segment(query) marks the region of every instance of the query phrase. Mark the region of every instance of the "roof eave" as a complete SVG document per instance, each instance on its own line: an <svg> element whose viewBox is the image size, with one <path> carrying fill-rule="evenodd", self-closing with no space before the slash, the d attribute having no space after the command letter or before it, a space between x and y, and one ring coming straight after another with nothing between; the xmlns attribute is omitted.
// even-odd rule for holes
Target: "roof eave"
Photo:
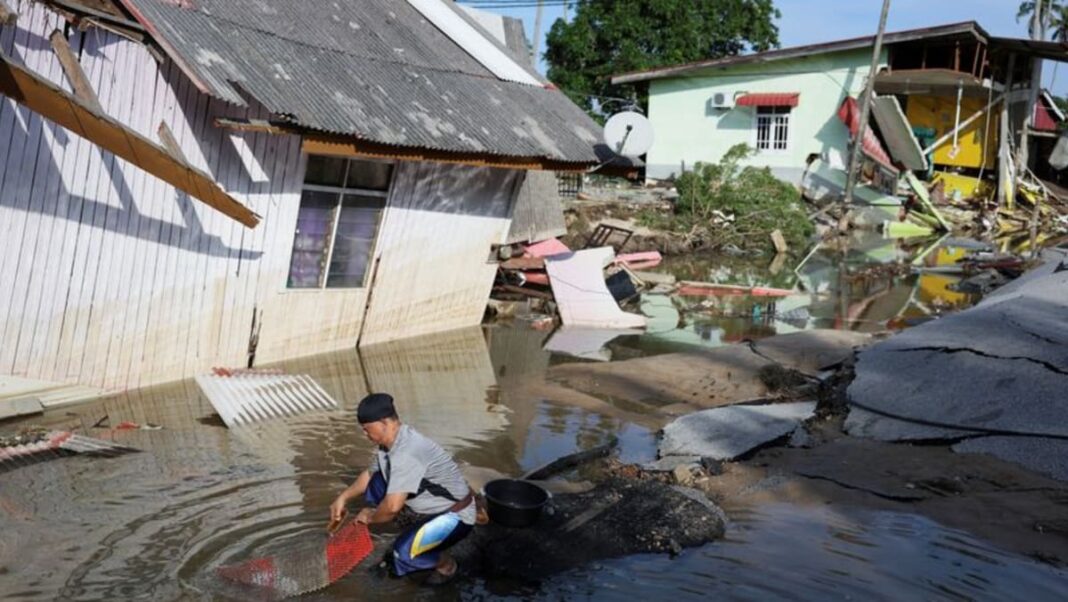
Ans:
<svg viewBox="0 0 1068 602"><path fill-rule="evenodd" d="M841 52L871 47L874 42L874 36L865 36L857 38L772 50L744 55L695 62L616 75L610 80L614 84L636 83L675 76L679 76L696 71L759 62L768 62L792 59L813 54ZM933 37L967 34L972 34L977 40L986 43L990 38L986 31L975 21L965 22L934 27L901 31L884 35L884 44L888 45Z"/></svg>

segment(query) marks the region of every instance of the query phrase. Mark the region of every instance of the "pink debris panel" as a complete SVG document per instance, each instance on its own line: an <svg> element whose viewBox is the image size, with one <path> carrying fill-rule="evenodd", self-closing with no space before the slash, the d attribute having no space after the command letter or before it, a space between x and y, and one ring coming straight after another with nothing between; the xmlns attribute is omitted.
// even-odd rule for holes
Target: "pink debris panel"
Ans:
<svg viewBox="0 0 1068 602"><path fill-rule="evenodd" d="M564 244L555 238L539 242L525 247L525 255L532 257L549 257L569 253L572 251Z"/></svg>

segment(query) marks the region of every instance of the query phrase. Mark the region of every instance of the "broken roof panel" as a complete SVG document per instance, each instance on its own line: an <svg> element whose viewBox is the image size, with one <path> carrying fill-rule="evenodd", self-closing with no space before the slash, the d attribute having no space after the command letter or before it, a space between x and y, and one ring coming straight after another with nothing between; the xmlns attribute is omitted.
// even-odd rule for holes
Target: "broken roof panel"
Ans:
<svg viewBox="0 0 1068 602"><path fill-rule="evenodd" d="M348 136L388 145L512 157L535 157L561 162L589 164L598 162L600 128L564 95L550 86L521 84L499 79L407 3L384 0L307 0L301 3L248 0L189 0L187 9L165 0L121 0L201 90L232 103L245 106L248 95L294 125L329 134Z"/></svg>
<svg viewBox="0 0 1068 602"><path fill-rule="evenodd" d="M206 173L174 157L170 152L114 119L102 113L38 75L12 62L0 50L0 95L8 97L72 132L138 167L250 228L256 227L260 220L260 216L228 194Z"/></svg>
<svg viewBox="0 0 1068 602"><path fill-rule="evenodd" d="M917 140L913 134L909 123L897 100L894 96L874 96L871 109L892 157L910 170L927 170L927 160Z"/></svg>

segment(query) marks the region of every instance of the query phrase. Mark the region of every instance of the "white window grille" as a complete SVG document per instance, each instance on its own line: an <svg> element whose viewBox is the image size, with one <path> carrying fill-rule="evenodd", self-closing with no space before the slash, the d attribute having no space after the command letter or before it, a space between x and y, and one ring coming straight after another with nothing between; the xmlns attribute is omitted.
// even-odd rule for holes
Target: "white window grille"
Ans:
<svg viewBox="0 0 1068 602"><path fill-rule="evenodd" d="M287 284L288 288L358 288L364 285L382 213L385 207L392 176L392 163L317 156L309 156L301 200Z"/></svg>
<svg viewBox="0 0 1068 602"><path fill-rule="evenodd" d="M759 106L756 113L756 139L755 146L757 150L776 150L780 151L788 149L788 140L789 120L791 107L767 106Z"/></svg>

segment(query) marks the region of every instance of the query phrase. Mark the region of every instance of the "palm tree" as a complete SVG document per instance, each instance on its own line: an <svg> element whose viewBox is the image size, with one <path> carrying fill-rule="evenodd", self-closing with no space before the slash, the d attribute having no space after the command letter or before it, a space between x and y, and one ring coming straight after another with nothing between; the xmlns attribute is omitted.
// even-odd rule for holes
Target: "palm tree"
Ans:
<svg viewBox="0 0 1068 602"><path fill-rule="evenodd" d="M1046 29L1051 26L1051 14L1063 13L1065 7L1064 3L1056 0L1043 0L1040 21L1042 25L1041 38L1045 39ZM1028 30L1030 35L1034 36L1033 25L1033 16L1036 6L1036 0L1026 0L1020 3L1016 17L1017 22L1026 17L1028 21Z"/></svg>
<svg viewBox="0 0 1068 602"><path fill-rule="evenodd" d="M1068 43L1068 5L1058 3L1053 7L1046 23L1047 28L1051 35L1050 39L1057 42Z"/></svg>
<svg viewBox="0 0 1068 602"><path fill-rule="evenodd" d="M1051 40L1063 43L1068 43L1068 5L1058 4L1052 7L1047 26L1051 34ZM1054 62L1052 76L1049 88L1052 90L1055 85L1059 62Z"/></svg>

